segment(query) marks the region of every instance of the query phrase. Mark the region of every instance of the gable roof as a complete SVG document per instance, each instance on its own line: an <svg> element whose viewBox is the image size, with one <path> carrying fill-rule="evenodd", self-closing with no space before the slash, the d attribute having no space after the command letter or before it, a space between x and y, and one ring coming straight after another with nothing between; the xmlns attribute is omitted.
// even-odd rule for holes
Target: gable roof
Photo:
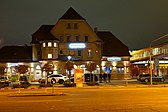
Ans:
<svg viewBox="0 0 168 112"><path fill-rule="evenodd" d="M104 42L103 45L103 51L102 56L130 56L129 50L127 46L124 44L110 32L108 31L97 31L97 33L96 33L99 38Z"/></svg>
<svg viewBox="0 0 168 112"><path fill-rule="evenodd" d="M50 32L51 30L54 26L55 25L42 25L36 32L32 34L32 42L30 43L39 43L39 41L52 40L60 40L58 39L51 34Z"/></svg>
<svg viewBox="0 0 168 112"><path fill-rule="evenodd" d="M0 51L0 55L1 53L0 58L0 62L28 62L32 61L32 47L30 46L5 46L1 48Z"/></svg>
<svg viewBox="0 0 168 112"><path fill-rule="evenodd" d="M79 19L86 20L81 16L80 16L71 6L64 14L60 19Z"/></svg>

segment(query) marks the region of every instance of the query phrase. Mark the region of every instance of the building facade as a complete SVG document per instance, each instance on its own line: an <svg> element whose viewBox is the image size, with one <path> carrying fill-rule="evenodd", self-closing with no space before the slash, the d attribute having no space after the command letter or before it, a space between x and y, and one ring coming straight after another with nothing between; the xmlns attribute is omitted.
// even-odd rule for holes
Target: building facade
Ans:
<svg viewBox="0 0 168 112"><path fill-rule="evenodd" d="M168 59L167 61L168 57L168 43L166 42L158 45L153 46L150 48L146 48L131 52L132 57L130 58L130 62L132 67L136 67L139 71L139 74L145 74L150 73L150 63L151 65L152 64L151 68L153 73L154 74L166 76L168 75ZM150 62L150 55L151 57L151 63Z"/></svg>
<svg viewBox="0 0 168 112"><path fill-rule="evenodd" d="M0 51L3 55L0 56L1 65L5 65L7 67L6 74L12 77L12 75L17 75L17 73L14 73L14 66L22 65L23 64L28 66L28 73L25 75L29 75L30 80L37 80L42 77L46 76L47 72L41 68L47 63L53 63L54 67L53 71L50 71L54 74L62 74L67 75L69 74L65 67L66 61L70 60L74 62L74 68L83 68L85 73L88 73L85 66L89 63L95 63L97 68L92 74L101 74L105 73L112 74L112 78L115 78L119 76L123 77L129 74L129 60L130 56L129 51L127 46L125 45L110 32L108 31L98 31L95 27L94 31L84 18L77 13L71 6L57 22L55 25L42 25L36 32L32 34L31 46L18 46L18 48L23 48L20 53L18 51L13 52L10 57L6 57L10 51L6 49L11 49L16 47L7 46L3 47ZM31 52L26 50L26 48L31 49ZM11 58L11 56L16 56L16 58ZM73 74L74 69L70 72ZM28 52L26 56L26 52Z"/></svg>

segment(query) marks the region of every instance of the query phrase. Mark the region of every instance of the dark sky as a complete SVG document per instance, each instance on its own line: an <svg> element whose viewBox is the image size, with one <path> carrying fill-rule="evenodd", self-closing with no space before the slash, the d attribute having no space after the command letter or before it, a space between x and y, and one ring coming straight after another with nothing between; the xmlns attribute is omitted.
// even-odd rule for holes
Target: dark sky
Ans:
<svg viewBox="0 0 168 112"><path fill-rule="evenodd" d="M168 0L0 0L0 46L9 45L22 45L26 44L30 45L31 36L41 25L45 24L54 25L61 16L68 10L70 6L74 8L81 16L85 18L87 22L91 25L92 28L98 27L98 30L110 31L119 39L131 49L139 49L149 47L149 45L152 40L168 33Z"/></svg>

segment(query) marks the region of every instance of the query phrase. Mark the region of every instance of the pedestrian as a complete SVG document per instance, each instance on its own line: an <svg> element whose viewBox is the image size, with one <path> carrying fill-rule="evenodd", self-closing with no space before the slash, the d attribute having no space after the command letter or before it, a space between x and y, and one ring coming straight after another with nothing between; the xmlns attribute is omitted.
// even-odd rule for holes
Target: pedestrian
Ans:
<svg viewBox="0 0 168 112"><path fill-rule="evenodd" d="M103 76L104 82L107 82L107 74L104 72Z"/></svg>
<svg viewBox="0 0 168 112"><path fill-rule="evenodd" d="M99 78L101 84L102 82L102 74L99 74Z"/></svg>
<svg viewBox="0 0 168 112"><path fill-rule="evenodd" d="M108 74L108 82L110 82L111 78L111 74L109 72Z"/></svg>

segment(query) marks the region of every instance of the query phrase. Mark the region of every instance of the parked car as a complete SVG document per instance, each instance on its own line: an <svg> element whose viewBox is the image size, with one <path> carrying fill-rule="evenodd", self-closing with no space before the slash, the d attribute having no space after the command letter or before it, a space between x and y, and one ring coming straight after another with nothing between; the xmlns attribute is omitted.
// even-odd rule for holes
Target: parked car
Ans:
<svg viewBox="0 0 168 112"><path fill-rule="evenodd" d="M150 82L150 74L140 74L139 76L138 74L137 80L141 82ZM165 80L166 79L162 76L154 75L152 75L152 81L155 82L164 82Z"/></svg>
<svg viewBox="0 0 168 112"><path fill-rule="evenodd" d="M56 83L62 84L68 80L68 77L61 74L52 74L48 76L48 82L55 84ZM42 78L37 81L40 83L45 83L45 78Z"/></svg>
<svg viewBox="0 0 168 112"><path fill-rule="evenodd" d="M3 87L9 86L10 82L9 78L7 77L9 76L0 76L0 85Z"/></svg>
<svg viewBox="0 0 168 112"><path fill-rule="evenodd" d="M85 79L83 80L87 83L90 82L90 74L84 74ZM95 75L94 74L95 80L96 81L98 81L98 77ZM91 74L91 79L93 82L93 74Z"/></svg>

